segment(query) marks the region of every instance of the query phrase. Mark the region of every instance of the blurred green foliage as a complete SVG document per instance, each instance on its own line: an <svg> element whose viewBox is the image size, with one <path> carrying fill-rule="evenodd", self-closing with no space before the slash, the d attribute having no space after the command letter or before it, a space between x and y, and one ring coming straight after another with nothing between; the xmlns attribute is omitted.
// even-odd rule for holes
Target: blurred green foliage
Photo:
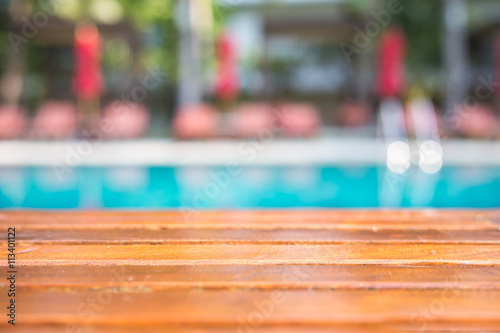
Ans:
<svg viewBox="0 0 500 333"><path fill-rule="evenodd" d="M392 23L402 26L406 34L408 46L407 60L408 72L412 74L412 79L415 83L419 83L427 90L434 90L435 86L440 84L436 80L436 74L442 66L442 1L428 0L400 0L403 7L402 14L394 15ZM387 4L391 0L385 0Z"/></svg>
<svg viewBox="0 0 500 333"><path fill-rule="evenodd" d="M169 73L170 78L177 78L177 66L176 66L178 54L178 36L175 18L175 10L176 12L175 0L118 0L124 10L125 15L131 22L142 36L141 41L139 58L143 66L148 67L153 67L160 66L161 69Z"/></svg>
<svg viewBox="0 0 500 333"><path fill-rule="evenodd" d="M0 75L4 72L6 61L6 51L9 46L7 37L9 20L9 15L7 10L8 6L8 0L0 0Z"/></svg>

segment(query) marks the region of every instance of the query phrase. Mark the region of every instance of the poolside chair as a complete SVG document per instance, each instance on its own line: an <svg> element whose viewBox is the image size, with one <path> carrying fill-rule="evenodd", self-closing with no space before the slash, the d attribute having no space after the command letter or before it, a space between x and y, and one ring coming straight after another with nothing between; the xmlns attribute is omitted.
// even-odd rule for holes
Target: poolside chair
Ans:
<svg viewBox="0 0 500 333"><path fill-rule="evenodd" d="M366 103L358 101L349 101L342 104L337 110L337 122L341 125L345 127L360 127L368 125L372 119L372 111Z"/></svg>
<svg viewBox="0 0 500 333"><path fill-rule="evenodd" d="M305 103L283 103L285 104L280 104L275 112L282 126L284 135L291 137L310 137L317 134L321 125L321 121L319 113L313 105Z"/></svg>
<svg viewBox="0 0 500 333"><path fill-rule="evenodd" d="M107 138L114 138L129 139L138 138L145 135L149 128L150 116L150 112L145 105L138 103L129 103L113 102L105 107L103 111L103 120L106 120L110 126L110 130L105 133Z"/></svg>
<svg viewBox="0 0 500 333"><path fill-rule="evenodd" d="M273 128L273 123L275 119L271 105L264 103L248 103L240 105L240 106L232 116L231 121L231 128L235 135L239 137L256 137L260 135L265 131Z"/></svg>
<svg viewBox="0 0 500 333"><path fill-rule="evenodd" d="M211 106L206 104L197 104L193 105L186 105L178 109L177 114L173 122L173 126L174 136L179 139L204 139L214 137L216 136L219 122L219 116L215 109Z"/></svg>
<svg viewBox="0 0 500 333"><path fill-rule="evenodd" d="M500 121L495 115L493 108L482 103L481 105L475 106L462 105L454 111L454 115L450 125L458 134L469 138L488 139L494 138L497 135L500 128Z"/></svg>
<svg viewBox="0 0 500 333"><path fill-rule="evenodd" d="M74 103L67 101L62 101L50 100L42 103L37 110L32 123L32 133L36 138L53 139L66 139L74 136L78 127L78 120L77 109Z"/></svg>
<svg viewBox="0 0 500 333"><path fill-rule="evenodd" d="M18 138L24 135L26 130L27 124L27 120L25 112L22 108L15 106L2 105L0 108L0 139L13 139Z"/></svg>

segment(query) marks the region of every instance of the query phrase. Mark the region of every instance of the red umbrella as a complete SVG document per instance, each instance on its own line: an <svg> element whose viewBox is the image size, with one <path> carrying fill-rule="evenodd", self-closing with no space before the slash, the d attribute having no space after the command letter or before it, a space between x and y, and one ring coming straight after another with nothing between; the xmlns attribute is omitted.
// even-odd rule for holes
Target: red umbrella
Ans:
<svg viewBox="0 0 500 333"><path fill-rule="evenodd" d="M217 45L217 54L218 72L215 92L218 97L223 100L230 100L236 98L240 89L237 71L237 56L235 47L230 37L226 34L222 34L219 38Z"/></svg>
<svg viewBox="0 0 500 333"><path fill-rule="evenodd" d="M91 24L84 24L76 28L75 39L75 63L76 61L75 71L74 86L76 95L80 98L87 99L97 99L102 91L103 87L103 82L101 74L101 39L97 28Z"/></svg>
<svg viewBox="0 0 500 333"><path fill-rule="evenodd" d="M378 66L379 74L377 80L377 91L380 98L397 97L401 94L405 86L404 64L406 51L406 40L404 34L400 29L395 28L391 28L386 30L381 38L379 51Z"/></svg>

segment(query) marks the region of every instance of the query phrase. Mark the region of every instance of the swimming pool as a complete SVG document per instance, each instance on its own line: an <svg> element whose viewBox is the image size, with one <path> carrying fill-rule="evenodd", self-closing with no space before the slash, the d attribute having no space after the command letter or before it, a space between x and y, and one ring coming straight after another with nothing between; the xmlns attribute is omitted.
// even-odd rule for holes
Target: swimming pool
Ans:
<svg viewBox="0 0 500 333"><path fill-rule="evenodd" d="M445 167L438 174L429 175L416 170L403 175L391 174L385 167L369 166L298 166L288 167L254 166L234 167L180 166L176 167L83 167L73 169L61 176L51 167L0 167L0 208L73 209L121 208L130 209L165 209L182 207L189 209L244 208L358 208L391 207L485 208L500 207L500 167L471 167L465 166Z"/></svg>

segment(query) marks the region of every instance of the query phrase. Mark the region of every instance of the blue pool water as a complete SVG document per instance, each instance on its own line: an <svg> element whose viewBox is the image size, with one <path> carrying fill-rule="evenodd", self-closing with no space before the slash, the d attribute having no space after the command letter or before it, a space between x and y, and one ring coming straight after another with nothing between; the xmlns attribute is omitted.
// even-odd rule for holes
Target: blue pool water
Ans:
<svg viewBox="0 0 500 333"><path fill-rule="evenodd" d="M392 174L382 167L358 167L244 167L230 170L226 167L141 167L79 168L60 174L50 167L0 168L0 208L84 209L111 208L151 209L186 208L202 209L209 208L270 208L315 207L320 208L423 207L500 208L500 169L492 167L445 167L437 174L429 175L417 170L402 176Z"/></svg>

